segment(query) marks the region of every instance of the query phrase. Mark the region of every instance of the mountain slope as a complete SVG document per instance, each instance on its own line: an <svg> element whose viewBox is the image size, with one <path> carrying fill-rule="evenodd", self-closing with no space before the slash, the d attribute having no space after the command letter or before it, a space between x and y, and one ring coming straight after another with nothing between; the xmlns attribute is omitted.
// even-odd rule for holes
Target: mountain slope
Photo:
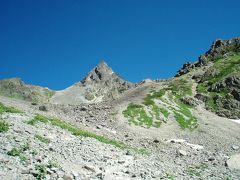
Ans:
<svg viewBox="0 0 240 180"><path fill-rule="evenodd" d="M193 79L198 83L197 88L198 94L195 96L205 101L205 107L210 110L217 113L218 115L236 119L240 119L240 38L234 38L229 40L218 40L214 41L209 51L199 57L199 60L195 63L191 64L189 63L186 65L179 71L178 76L182 74L190 73Z"/></svg>
<svg viewBox="0 0 240 180"><path fill-rule="evenodd" d="M0 80L0 95L9 97L14 98L20 99L28 101L37 102L47 102L49 99L55 92L47 88L45 88L38 86L28 85L23 82L20 78L10 78L12 79L8 79Z"/></svg>
<svg viewBox="0 0 240 180"><path fill-rule="evenodd" d="M209 51L203 55L200 56L198 61L194 63L186 63L178 73L175 78L159 83L156 82L154 86L149 86L145 96L140 95L131 102L130 98L128 103L123 110L122 113L124 117L130 124L149 128L154 127L158 128L167 123L172 119L177 121L177 122L182 129L189 129L193 130L199 126L198 119L194 116L194 112L197 106L204 104L205 108L214 112L221 116L236 119L240 119L240 38L235 38L227 41L218 40L214 42Z"/></svg>
<svg viewBox="0 0 240 180"><path fill-rule="evenodd" d="M104 61L102 61L94 68L93 68L83 80L66 89L61 91L57 91L55 95L51 98L50 102L56 104L74 104L89 103L93 103L110 100L114 99L118 97L126 90L134 86L133 84L124 80L115 73L113 71Z"/></svg>

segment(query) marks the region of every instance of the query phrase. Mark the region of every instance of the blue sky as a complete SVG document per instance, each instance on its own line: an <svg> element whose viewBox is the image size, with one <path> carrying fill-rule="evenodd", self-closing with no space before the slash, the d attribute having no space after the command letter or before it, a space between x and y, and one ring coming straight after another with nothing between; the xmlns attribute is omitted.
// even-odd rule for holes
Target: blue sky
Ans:
<svg viewBox="0 0 240 180"><path fill-rule="evenodd" d="M239 10L240 0L203 0L199 1L189 0L77 0L44 0L38 1L30 0L18 1L7 0L0 2L0 78L21 77L25 82L48 87L52 89L63 89L82 79L102 58L113 68L113 70L129 81L136 82L146 78L156 79L172 77L185 61L195 61L200 54L207 51L212 42L218 38L227 39L240 36Z"/></svg>

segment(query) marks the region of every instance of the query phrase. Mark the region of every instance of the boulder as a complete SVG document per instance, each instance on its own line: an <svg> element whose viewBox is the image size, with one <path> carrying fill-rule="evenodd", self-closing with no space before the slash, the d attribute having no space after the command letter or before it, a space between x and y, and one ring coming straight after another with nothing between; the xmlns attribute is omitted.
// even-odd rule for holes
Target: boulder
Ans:
<svg viewBox="0 0 240 180"><path fill-rule="evenodd" d="M227 165L229 169L234 170L235 169L240 170L240 154L237 154L230 157L230 159L226 162L226 166Z"/></svg>
<svg viewBox="0 0 240 180"><path fill-rule="evenodd" d="M231 93L236 100L240 101L240 90L238 90L234 89L234 91L233 89Z"/></svg>
<svg viewBox="0 0 240 180"><path fill-rule="evenodd" d="M186 97L182 97L180 100L185 104L191 106L196 106L200 103L197 101L198 100L194 98L189 96L184 96Z"/></svg>
<svg viewBox="0 0 240 180"><path fill-rule="evenodd" d="M205 95L198 93L194 96L194 97L199 100L205 102L207 101L209 97Z"/></svg>
<svg viewBox="0 0 240 180"><path fill-rule="evenodd" d="M186 156L187 154L188 153L184 150L181 150L181 149L177 151L178 154L182 156Z"/></svg>
<svg viewBox="0 0 240 180"><path fill-rule="evenodd" d="M47 111L47 107L44 105L40 106L39 105L39 110L42 111Z"/></svg>

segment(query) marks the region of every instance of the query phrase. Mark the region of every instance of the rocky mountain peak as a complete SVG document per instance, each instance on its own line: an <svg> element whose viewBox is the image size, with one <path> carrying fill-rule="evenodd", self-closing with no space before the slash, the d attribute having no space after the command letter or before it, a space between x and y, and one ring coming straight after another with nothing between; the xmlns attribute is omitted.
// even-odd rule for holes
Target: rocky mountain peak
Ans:
<svg viewBox="0 0 240 180"><path fill-rule="evenodd" d="M101 60L96 67L97 68L101 69L102 70L111 70L112 72L112 70L108 65L105 60Z"/></svg>
<svg viewBox="0 0 240 180"><path fill-rule="evenodd" d="M56 93L51 100L52 103L57 104L72 104L89 103L93 103L111 100L118 98L123 92L135 86L133 84L125 80L120 77L120 76L113 72L113 70L108 66L106 62L102 60L102 61L89 72L86 77L81 80L81 81L66 89Z"/></svg>
<svg viewBox="0 0 240 180"><path fill-rule="evenodd" d="M81 82L83 84L96 83L105 81L110 78L111 78L111 77L114 73L113 71L104 60L101 60L98 65L93 68L88 74Z"/></svg>

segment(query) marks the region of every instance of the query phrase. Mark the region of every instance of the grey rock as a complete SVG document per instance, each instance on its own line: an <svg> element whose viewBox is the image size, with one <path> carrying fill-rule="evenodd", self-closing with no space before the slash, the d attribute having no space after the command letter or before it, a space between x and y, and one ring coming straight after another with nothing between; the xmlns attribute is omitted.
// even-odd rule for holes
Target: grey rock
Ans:
<svg viewBox="0 0 240 180"><path fill-rule="evenodd" d="M194 96L194 97L199 100L205 102L209 99L209 97L205 95L198 93Z"/></svg>
<svg viewBox="0 0 240 180"><path fill-rule="evenodd" d="M86 165L82 167L89 171L94 172L96 172L94 168Z"/></svg>
<svg viewBox="0 0 240 180"><path fill-rule="evenodd" d="M198 100L192 97L184 96L186 97L182 97L180 100L185 104L192 106L196 106L200 103L197 101Z"/></svg>
<svg viewBox="0 0 240 180"><path fill-rule="evenodd" d="M236 145L232 145L232 149L234 150L238 150L240 147Z"/></svg>
<svg viewBox="0 0 240 180"><path fill-rule="evenodd" d="M73 178L69 175L63 175L63 180L73 180Z"/></svg>
<svg viewBox="0 0 240 180"><path fill-rule="evenodd" d="M186 156L187 154L188 153L184 150L180 149L177 151L178 154L182 156Z"/></svg>
<svg viewBox="0 0 240 180"><path fill-rule="evenodd" d="M240 154L237 154L230 157L230 158L226 163L229 168L229 169L234 170L235 169L240 170L240 160L239 162L240 158Z"/></svg>
<svg viewBox="0 0 240 180"><path fill-rule="evenodd" d="M216 159L214 157L210 157L209 156L208 161L214 161Z"/></svg>
<svg viewBox="0 0 240 180"><path fill-rule="evenodd" d="M39 105L39 110L42 111L47 111L47 107L44 105L40 106Z"/></svg>
<svg viewBox="0 0 240 180"><path fill-rule="evenodd" d="M25 168L26 169L24 169L20 172L23 174L29 174L30 172L30 170Z"/></svg>

